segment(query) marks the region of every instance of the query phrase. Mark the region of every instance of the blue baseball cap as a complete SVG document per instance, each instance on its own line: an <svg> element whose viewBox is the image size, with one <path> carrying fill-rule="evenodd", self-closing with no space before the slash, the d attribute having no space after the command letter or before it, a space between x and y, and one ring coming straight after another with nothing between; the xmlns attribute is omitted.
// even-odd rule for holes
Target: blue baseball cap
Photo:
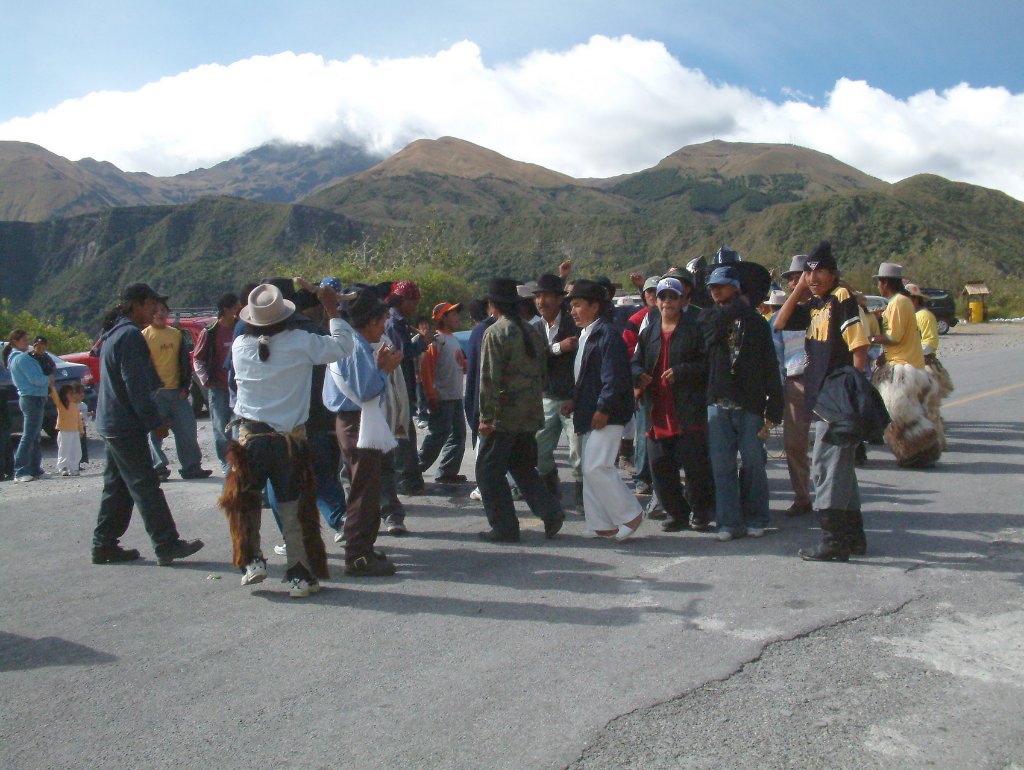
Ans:
<svg viewBox="0 0 1024 770"><path fill-rule="evenodd" d="M734 272L728 266L721 266L714 269L706 282L706 286L719 285L730 285L739 290L741 288L739 280L735 276Z"/></svg>
<svg viewBox="0 0 1024 770"><path fill-rule="evenodd" d="M681 296L683 293L682 284L678 279L670 277L668 278L663 278L658 282L656 294L659 296L664 291L671 291Z"/></svg>

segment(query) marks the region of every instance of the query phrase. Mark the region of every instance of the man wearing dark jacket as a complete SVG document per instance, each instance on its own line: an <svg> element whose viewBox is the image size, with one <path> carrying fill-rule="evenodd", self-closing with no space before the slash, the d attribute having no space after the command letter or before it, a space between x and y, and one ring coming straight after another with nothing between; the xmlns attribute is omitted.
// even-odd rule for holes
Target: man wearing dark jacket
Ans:
<svg viewBox="0 0 1024 770"><path fill-rule="evenodd" d="M217 320L200 332L193 357L193 368L202 386L206 391L216 454L225 476L228 470L226 455L228 440L225 428L231 419L231 413L227 365L234 334L234 328L241 305L236 295L228 292L219 298L217 305Z"/></svg>
<svg viewBox="0 0 1024 770"><path fill-rule="evenodd" d="M656 284L658 313L649 314L649 321L639 336L632 363L632 373L645 415L647 454L656 493L669 517L662 526L663 531L674 532L692 527L700 532L708 529L714 504L713 481L707 445L707 362L698 317L701 312L687 302L691 287L675 278L663 278ZM684 497L679 474L680 468L685 469L687 497Z"/></svg>
<svg viewBox="0 0 1024 770"><path fill-rule="evenodd" d="M814 490L814 507L820 518L822 541L816 549L798 552L807 561L847 561L851 553L861 555L867 551L855 465L857 441L838 442L828 440L829 424L813 415L819 394L830 374L851 365L861 372L865 369L869 344L856 300L845 287L840 286L838 266L828 241L822 241L808 256L798 283L776 315L774 325L777 330L807 329L805 341L807 364L804 374L805 408L813 423L815 438L811 461L811 478Z"/></svg>
<svg viewBox="0 0 1024 770"><path fill-rule="evenodd" d="M106 446L104 484L92 547L93 564L130 561L140 558L139 550L121 548L119 542L130 522L133 505L137 505L155 549L159 566L168 566L176 559L192 555L204 546L201 540L181 540L162 491L156 469L151 465L147 434L163 439L168 435L168 425L160 416L153 394L161 384L150 357L149 349L140 329L151 322L159 303L167 300L144 283L128 285L122 293L120 308L122 314L102 339L100 388L95 425Z"/></svg>
<svg viewBox="0 0 1024 770"><path fill-rule="evenodd" d="M741 284L730 266L720 266L713 271L706 284L715 303L703 311L701 318L709 365L707 402L709 447L715 483L716 513L720 541L726 541L747 535L758 537L763 535L769 519L769 500L764 443L759 434L764 428L781 422L783 409L782 386L773 342L767 322L741 293ZM737 474L737 451L742 459L742 473Z"/></svg>
<svg viewBox="0 0 1024 770"><path fill-rule="evenodd" d="M540 332L546 343L546 374L543 393L544 425L537 433L538 459L537 471L555 497L559 497L559 479L553 453L564 430L567 437L572 476L578 487L581 498L582 475L577 437L569 417L561 413L562 406L573 397L574 384L573 363L578 344L579 331L564 305L566 293L561 279L552 273L539 276L533 297L539 314L530 321ZM582 499L577 499L577 505L582 509Z"/></svg>

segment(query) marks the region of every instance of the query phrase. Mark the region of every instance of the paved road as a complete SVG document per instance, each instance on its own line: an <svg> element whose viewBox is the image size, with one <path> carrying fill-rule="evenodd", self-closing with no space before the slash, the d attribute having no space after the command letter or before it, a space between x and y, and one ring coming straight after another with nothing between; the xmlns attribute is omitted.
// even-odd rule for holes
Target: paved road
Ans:
<svg viewBox="0 0 1024 770"><path fill-rule="evenodd" d="M581 538L582 520L573 518L557 541L545 541L540 526L525 515L524 543L514 546L480 545L481 510L463 491L417 498L410 507L411 537L381 541L401 569L395 578L372 581L342 578L340 552L329 546L336 576L316 598L294 602L274 579L253 590L239 588L222 514L214 507L220 481L171 481L165 488L183 535L207 540L206 550L173 568L157 568L140 522L134 522L124 542L142 550L146 560L130 565L93 567L87 556L100 486L98 468L79 478L0 486L0 570L5 588L0 625L0 765L7 767L428 767L483 768L612 767L1024 767L1022 613L1024 365L1019 349L963 355L946 361L959 386L945 408L951 448L934 471L900 472L881 448L860 473L871 556L846 565L802 563L793 553L819 536L809 520L781 520L767 538L723 544L696 533L665 535L646 524L646 536L617 546ZM784 466L774 462L770 475L775 511L789 506ZM263 537L275 541L269 516Z"/></svg>

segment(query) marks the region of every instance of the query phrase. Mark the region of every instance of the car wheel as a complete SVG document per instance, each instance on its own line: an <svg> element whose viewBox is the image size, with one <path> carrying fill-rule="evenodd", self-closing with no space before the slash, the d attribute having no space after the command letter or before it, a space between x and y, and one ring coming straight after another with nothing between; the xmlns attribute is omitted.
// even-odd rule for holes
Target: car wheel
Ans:
<svg viewBox="0 0 1024 770"><path fill-rule="evenodd" d="M937 319L937 328L938 334L943 335L948 333L950 329L950 324L944 319Z"/></svg>

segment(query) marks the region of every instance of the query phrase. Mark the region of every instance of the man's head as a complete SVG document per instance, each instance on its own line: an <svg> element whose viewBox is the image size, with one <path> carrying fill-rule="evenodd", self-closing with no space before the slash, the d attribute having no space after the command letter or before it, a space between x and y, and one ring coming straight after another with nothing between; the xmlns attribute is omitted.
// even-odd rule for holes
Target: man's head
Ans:
<svg viewBox="0 0 1024 770"><path fill-rule="evenodd" d="M412 281L399 281L394 284L387 300L389 305L395 308L399 314L406 318L413 318L421 297L420 291L416 283Z"/></svg>
<svg viewBox="0 0 1024 770"><path fill-rule="evenodd" d="M572 291L568 296L570 303L570 314L578 327L585 328L595 321L601 314L603 307L608 303L606 287L595 281L581 279L574 282Z"/></svg>
<svg viewBox="0 0 1024 770"><path fill-rule="evenodd" d="M556 318L561 310L563 301L566 295L561 278L552 274L543 274L538 278L534 292L534 302L537 310L544 319L550 323Z"/></svg>
<svg viewBox="0 0 1024 770"><path fill-rule="evenodd" d="M121 295L121 307L128 318L134 323L140 326L145 326L150 324L160 302L165 303L169 297L157 293L152 287L144 283L133 283L125 287Z"/></svg>
<svg viewBox="0 0 1024 770"><path fill-rule="evenodd" d="M352 325L368 342L373 343L379 342L383 334L387 319L388 306L376 296L372 290L360 289L354 299L350 301L347 310Z"/></svg>
<svg viewBox="0 0 1024 770"><path fill-rule="evenodd" d="M920 309L926 305L926 297L920 289L917 284L911 283L905 283L904 288L916 308Z"/></svg>
<svg viewBox="0 0 1024 770"><path fill-rule="evenodd" d="M154 328L159 329L166 328L168 324L169 312L169 307L165 301L157 301L157 305L150 325Z"/></svg>
<svg viewBox="0 0 1024 770"><path fill-rule="evenodd" d="M452 304L452 303L443 302L436 305L432 312L433 319L437 326L438 330L444 333L452 333L457 330L460 322L460 312L462 308L461 303Z"/></svg>
<svg viewBox="0 0 1024 770"><path fill-rule="evenodd" d="M656 306L659 280L657 277L649 277L644 282L642 290L642 296L644 303L647 307L652 308Z"/></svg>
<svg viewBox="0 0 1024 770"><path fill-rule="evenodd" d="M872 277L876 280L879 293L884 297L889 298L905 290L902 265L894 263L883 262L880 266L878 273Z"/></svg>
<svg viewBox="0 0 1024 770"><path fill-rule="evenodd" d="M730 304L740 292L740 283L733 270L727 266L719 266L713 270L707 281L707 287L711 294L712 298L717 304L722 306Z"/></svg>
<svg viewBox="0 0 1024 770"><path fill-rule="evenodd" d="M416 327L419 334L424 337L428 336L431 329L431 322L429 318L425 316L419 316L416 321Z"/></svg>
<svg viewBox="0 0 1024 770"><path fill-rule="evenodd" d="M786 283L790 291L794 290L798 284L806 263L807 255L802 254L793 256L789 269L780 275Z"/></svg>
<svg viewBox="0 0 1024 770"><path fill-rule="evenodd" d="M241 304L236 294L230 293L223 294L218 300L217 305L217 317L222 318L226 320L233 321L237 318L237 314L241 307Z"/></svg>
<svg viewBox="0 0 1024 770"><path fill-rule="evenodd" d="M834 289L839 279L839 272L837 263L832 253L830 241L821 241L806 257L803 270L807 275L807 284L813 294L818 297L825 297Z"/></svg>
<svg viewBox="0 0 1024 770"><path fill-rule="evenodd" d="M679 317L688 289L677 278L662 278L655 287L656 295L656 305L664 321L674 322Z"/></svg>

